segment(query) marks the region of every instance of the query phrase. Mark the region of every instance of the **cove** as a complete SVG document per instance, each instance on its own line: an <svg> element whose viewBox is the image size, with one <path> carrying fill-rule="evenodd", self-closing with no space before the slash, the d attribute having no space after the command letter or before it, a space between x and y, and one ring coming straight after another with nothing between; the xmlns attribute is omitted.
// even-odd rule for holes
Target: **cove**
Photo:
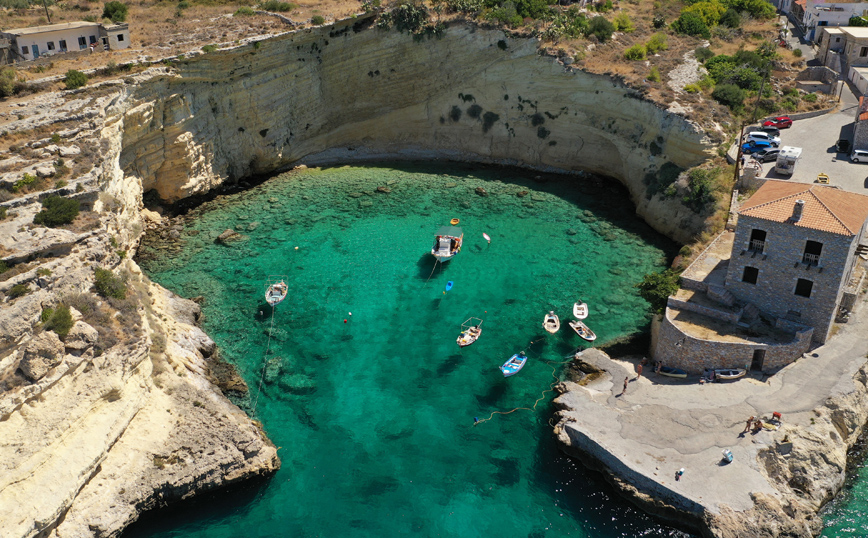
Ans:
<svg viewBox="0 0 868 538"><path fill-rule="evenodd" d="M594 178L542 175L514 169L423 163L386 163L304 170L278 176L246 192L222 196L191 211L180 250L170 255L149 252L146 241L139 260L152 279L182 296L203 296L203 326L248 384L250 392L235 402L260 421L279 450L283 468L255 495L159 523L152 518L130 530L132 536L480 536L680 536L619 500L576 462L559 454L551 434L551 384L562 376L563 361L583 342L566 330L549 337L541 327L544 313L554 309L566 324L573 302L583 298L590 306L589 325L598 333L598 345L630 337L648 328L648 308L634 287L644 274L664 268L674 246L635 218L625 190ZM466 237L463 251L448 264L435 266L429 251L437 228L458 217ZM285 273L291 292L272 316L263 298L265 278ZM455 343L462 322L472 315L484 319L482 338L462 351ZM521 349L531 358L520 374L505 380L497 367ZM228 246L214 240L229 227L247 237ZM447 280L455 286L445 294Z"/></svg>

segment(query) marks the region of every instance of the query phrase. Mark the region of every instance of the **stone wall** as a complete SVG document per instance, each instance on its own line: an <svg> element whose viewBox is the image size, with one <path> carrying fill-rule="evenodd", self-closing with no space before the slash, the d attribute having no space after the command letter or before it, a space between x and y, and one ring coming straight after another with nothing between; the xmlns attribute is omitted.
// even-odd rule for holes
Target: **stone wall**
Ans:
<svg viewBox="0 0 868 538"><path fill-rule="evenodd" d="M726 287L738 300L753 303L762 311L777 317L785 317L815 328L814 339L821 343L826 342L843 290L853 265L853 256L856 238L799 227L786 223L779 223L740 214L726 280ZM807 239L823 243L819 266L812 266L801 263ZM761 254L747 250L753 228L767 232L765 249ZM794 295L797 279L803 279L814 282L810 298ZM758 268L759 274L756 285L742 282L744 267Z"/></svg>
<svg viewBox="0 0 868 538"><path fill-rule="evenodd" d="M667 306L674 309L690 311L697 313L716 319L733 324L738 322L742 313L742 308L736 312L728 312L704 306L694 303L677 299L674 296L670 296L667 301Z"/></svg>
<svg viewBox="0 0 868 538"><path fill-rule="evenodd" d="M372 29L369 16L324 27L300 30L235 49L215 52L180 62L177 68L141 87L124 100L124 146L120 161L123 171L171 202L246 176L270 172L296 163L315 164L389 158L449 159L519 165L544 170L573 172L583 170L617 179L627 185L638 214L659 231L677 241L688 242L704 225L704 220L677 199L650 194L644 179L668 162L685 169L707 160L715 145L697 125L653 103L612 77L587 73L540 54L536 40L507 38L504 33L459 22L447 28L442 38L420 40L398 32Z"/></svg>
<svg viewBox="0 0 868 538"><path fill-rule="evenodd" d="M665 365L680 368L692 374L699 374L708 368L750 368L755 350L764 350L765 354L762 371L773 372L792 362L809 350L813 332L812 328L804 328L796 334L791 342L780 344L775 344L756 342L730 342L706 340L688 335L677 327L671 319L678 314L678 310L667 308L657 335L656 346L652 355L655 360L662 361Z"/></svg>

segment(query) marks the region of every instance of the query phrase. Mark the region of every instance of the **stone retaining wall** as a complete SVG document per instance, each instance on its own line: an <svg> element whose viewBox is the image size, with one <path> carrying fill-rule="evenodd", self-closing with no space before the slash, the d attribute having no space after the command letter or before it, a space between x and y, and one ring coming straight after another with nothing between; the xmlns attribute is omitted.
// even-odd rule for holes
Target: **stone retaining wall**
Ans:
<svg viewBox="0 0 868 538"><path fill-rule="evenodd" d="M753 342L728 342L707 340L691 336L680 330L671 319L677 314L677 310L667 308L658 332L656 346L652 353L653 358L669 366L682 369L692 374L700 374L707 368L750 368L755 351L764 349L765 353L762 370L767 373L774 372L796 360L809 350L814 329L801 327L791 342L780 344Z"/></svg>
<svg viewBox="0 0 868 538"><path fill-rule="evenodd" d="M669 296L667 306L672 308L694 312L716 319L733 324L737 323L740 319L743 309L739 309L738 312L727 312L715 309L690 302L677 299L673 296Z"/></svg>

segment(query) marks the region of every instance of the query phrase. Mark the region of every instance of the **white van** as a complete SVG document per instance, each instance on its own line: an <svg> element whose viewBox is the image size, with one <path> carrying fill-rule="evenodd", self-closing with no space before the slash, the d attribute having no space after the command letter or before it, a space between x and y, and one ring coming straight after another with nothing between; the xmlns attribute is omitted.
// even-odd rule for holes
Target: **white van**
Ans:
<svg viewBox="0 0 868 538"><path fill-rule="evenodd" d="M781 139L764 132L756 131L747 134L745 138L746 143L752 140L760 140L767 141L773 146L777 147L781 144Z"/></svg>

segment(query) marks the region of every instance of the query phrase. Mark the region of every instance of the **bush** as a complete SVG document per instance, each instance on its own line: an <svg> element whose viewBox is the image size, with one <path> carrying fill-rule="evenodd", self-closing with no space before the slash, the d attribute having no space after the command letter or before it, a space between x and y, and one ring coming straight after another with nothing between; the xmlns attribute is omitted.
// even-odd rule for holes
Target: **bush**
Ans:
<svg viewBox="0 0 868 538"><path fill-rule="evenodd" d="M125 22L128 12L128 6L121 2L115 0L104 4L104 10L102 14L102 18L107 18L116 23Z"/></svg>
<svg viewBox="0 0 868 538"><path fill-rule="evenodd" d="M804 101L812 103L816 102L818 100L818 96L814 93L808 93L810 94L806 94L803 98ZM2 216L1 216L0 216L0 220L2 220ZM1 212L0 215L1 215L3 214Z"/></svg>
<svg viewBox="0 0 868 538"><path fill-rule="evenodd" d="M624 53L624 58L628 60L637 61L646 59L647 51L645 45L641 44L636 44L627 49Z"/></svg>
<svg viewBox="0 0 868 538"><path fill-rule="evenodd" d="M741 16L735 9L729 8L724 13L720 18L719 24L725 26L732 28L738 28L741 24Z"/></svg>
<svg viewBox="0 0 868 538"><path fill-rule="evenodd" d="M202 47L202 51L206 53L208 53L213 52L217 50L217 46L209 44Z"/></svg>
<svg viewBox="0 0 868 538"><path fill-rule="evenodd" d="M701 91L701 87L697 84L694 83L684 86L683 90L688 93L698 93Z"/></svg>
<svg viewBox="0 0 868 538"><path fill-rule="evenodd" d="M646 44L646 48L649 55L655 54L660 51L668 49L668 36L664 33L660 32L653 35Z"/></svg>
<svg viewBox="0 0 868 538"><path fill-rule="evenodd" d="M21 283L15 285L11 288L7 294L9 298L14 299L26 295L30 290L26 284Z"/></svg>
<svg viewBox="0 0 868 538"><path fill-rule="evenodd" d="M186 0L182 0L177 4L177 9L180 10L186 9L190 7L190 3Z"/></svg>
<svg viewBox="0 0 868 538"><path fill-rule="evenodd" d="M0 97L7 97L11 96L15 93L15 89L17 77L14 69L9 67L0 68Z"/></svg>
<svg viewBox="0 0 868 538"><path fill-rule="evenodd" d="M868 21L865 17L859 16L854 15L854 16L850 18L848 22L848 26L863 27L868 27Z"/></svg>
<svg viewBox="0 0 868 538"><path fill-rule="evenodd" d="M7 208L4 206L0 206L0 220L4 220L7 216Z"/></svg>
<svg viewBox="0 0 868 538"><path fill-rule="evenodd" d="M77 200L56 196L51 196L41 201L44 209L35 215L33 223L39 225L43 225L49 227L55 227L73 222L78 215L80 208L80 204Z"/></svg>
<svg viewBox="0 0 868 538"><path fill-rule="evenodd" d="M661 80L661 76L658 68L656 67L652 67L649 74L647 78L648 81L653 82L658 82Z"/></svg>
<svg viewBox="0 0 868 538"><path fill-rule="evenodd" d="M87 75L81 72L76 70L71 69L68 70L64 79L64 82L68 90L76 89L82 87L86 84L88 79Z"/></svg>
<svg viewBox="0 0 868 538"><path fill-rule="evenodd" d="M311 23L314 25L321 25L325 23L325 18L320 15L316 15L311 18Z"/></svg>
<svg viewBox="0 0 868 538"><path fill-rule="evenodd" d="M21 189L25 189L31 186L38 181L39 177L28 173L24 173L21 179L17 181L12 185L11 190L14 193L18 193Z"/></svg>
<svg viewBox="0 0 868 538"><path fill-rule="evenodd" d="M793 51L793 55L798 58L801 57L802 57L803 53L801 49L797 48L796 47Z"/></svg>
<svg viewBox="0 0 868 538"><path fill-rule="evenodd" d="M273 12L286 12L291 11L297 8L297 5L288 2L284 2L277 0L269 0L259 5L262 10Z"/></svg>
<svg viewBox="0 0 868 538"><path fill-rule="evenodd" d="M652 25L654 29L660 29L666 26L665 18L662 16L657 15L653 17L652 21Z"/></svg>
<svg viewBox="0 0 868 538"><path fill-rule="evenodd" d="M682 10L681 14L690 13L698 15L709 28L716 26L719 22L726 9L723 5L716 1L705 1L703 2L699 2L687 7Z"/></svg>
<svg viewBox="0 0 868 538"><path fill-rule="evenodd" d="M100 268L95 268L95 279L94 286L98 294L107 298L124 299L126 296L126 284L119 277L115 276L112 271Z"/></svg>
<svg viewBox="0 0 868 538"><path fill-rule="evenodd" d="M454 13L476 13L482 10L483 6L482 0L446 0L447 10Z"/></svg>
<svg viewBox="0 0 868 538"><path fill-rule="evenodd" d="M768 19L775 16L775 7L769 2L765 0L727 0L723 3L737 11L742 11L746 12L752 17L758 19Z"/></svg>
<svg viewBox="0 0 868 538"><path fill-rule="evenodd" d="M695 13L689 12L682 12L678 19L673 22L671 26L672 30L677 33L701 37L707 39L711 37L710 31L703 18Z"/></svg>
<svg viewBox="0 0 868 538"><path fill-rule="evenodd" d="M628 14L624 11L620 12L614 17L613 24L617 32L618 31L629 33L635 31L635 27L632 22Z"/></svg>
<svg viewBox="0 0 868 538"><path fill-rule="evenodd" d="M714 177L720 172L716 169L709 170L707 169L695 168L689 172L688 193L681 201L695 212L700 213L707 207L714 204L716 200L713 194L713 183Z"/></svg>
<svg viewBox="0 0 868 538"><path fill-rule="evenodd" d="M699 62L704 64L706 61L711 59L715 57L714 51L713 53L710 48L706 47L698 47L694 52L695 57Z"/></svg>
<svg viewBox="0 0 868 538"><path fill-rule="evenodd" d="M255 11L251 8L246 6L243 6L239 8L234 12L233 16L251 16L255 15Z"/></svg>
<svg viewBox="0 0 868 538"><path fill-rule="evenodd" d="M44 325L44 330L50 330L55 332L61 339L65 338L72 327L74 323L68 306L61 304L53 310L47 308L43 313L44 318L47 311L51 313Z"/></svg>
<svg viewBox="0 0 868 538"><path fill-rule="evenodd" d="M594 35L600 42L604 42L610 39L615 30L614 25L602 16L596 16L589 21L587 33L589 35Z"/></svg>
<svg viewBox="0 0 868 538"><path fill-rule="evenodd" d="M735 84L718 84L712 93L712 97L719 102L727 106L734 111L739 111L742 109L745 96L745 92Z"/></svg>
<svg viewBox="0 0 868 538"><path fill-rule="evenodd" d="M648 302L655 313L660 314L664 311L669 297L677 292L680 286L680 276L670 268L662 272L645 274L643 281L637 285L640 296Z"/></svg>

